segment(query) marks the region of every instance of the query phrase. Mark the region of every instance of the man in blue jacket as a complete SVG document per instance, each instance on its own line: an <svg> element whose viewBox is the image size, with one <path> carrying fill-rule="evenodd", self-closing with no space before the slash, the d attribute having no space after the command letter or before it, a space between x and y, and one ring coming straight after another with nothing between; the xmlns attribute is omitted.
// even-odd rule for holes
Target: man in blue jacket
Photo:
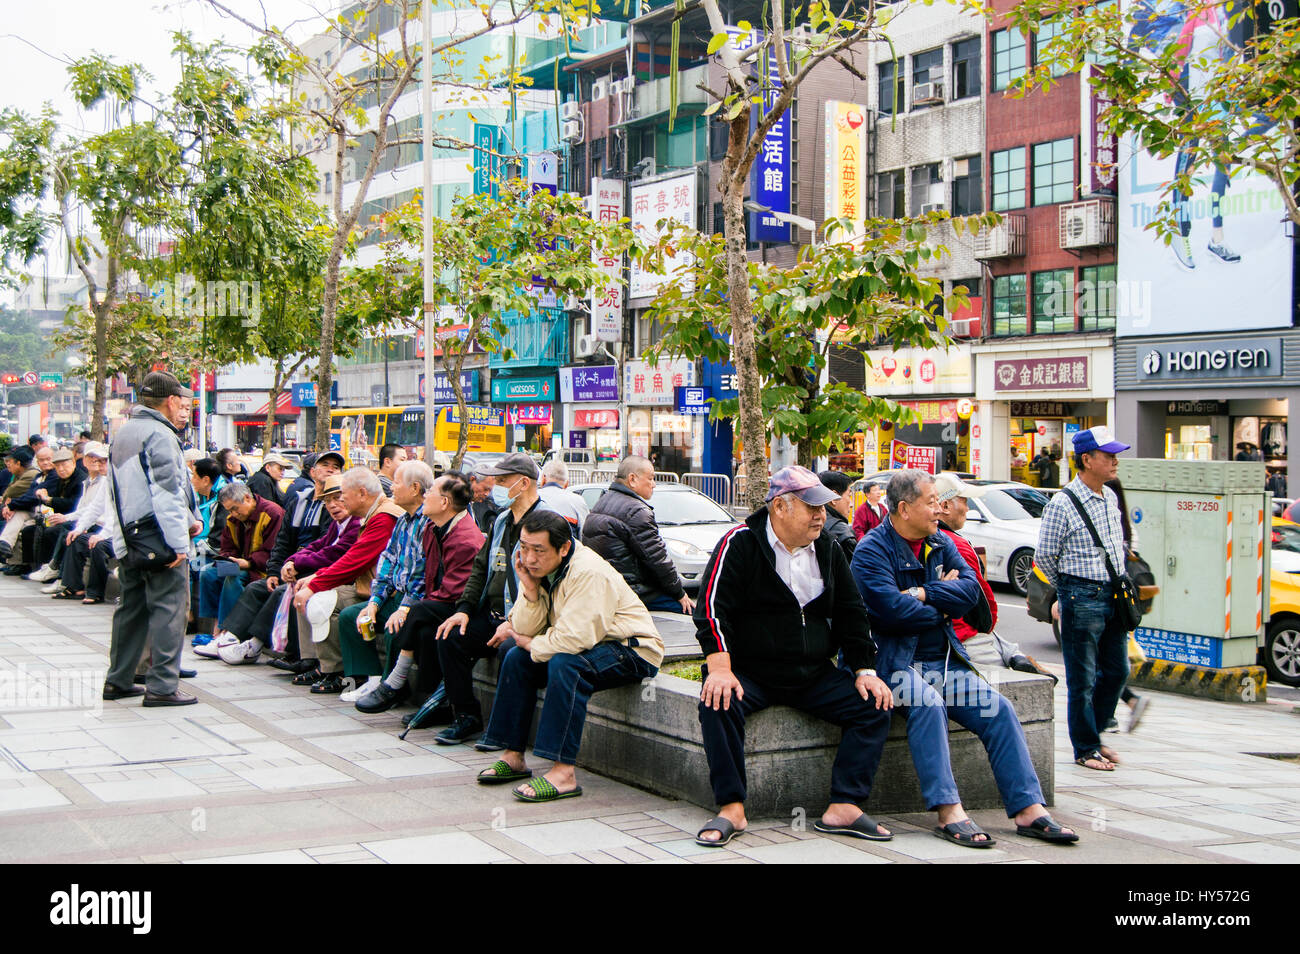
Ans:
<svg viewBox="0 0 1300 954"><path fill-rule="evenodd" d="M907 720L909 746L928 810L939 813L935 835L963 846L986 849L995 843L963 810L951 768L948 744L948 718L978 735L989 753L991 766L1007 813L1016 820L1018 834L1055 842L1076 842L1077 834L1053 821L1042 803L1043 797L1019 721L1011 704L976 673L956 636L950 621L969 612L978 601L979 582L952 542L938 527L938 499L932 475L908 468L893 476L886 490L889 517L859 542L850 569L864 600L878 648L876 670L894 692L895 701Z"/></svg>

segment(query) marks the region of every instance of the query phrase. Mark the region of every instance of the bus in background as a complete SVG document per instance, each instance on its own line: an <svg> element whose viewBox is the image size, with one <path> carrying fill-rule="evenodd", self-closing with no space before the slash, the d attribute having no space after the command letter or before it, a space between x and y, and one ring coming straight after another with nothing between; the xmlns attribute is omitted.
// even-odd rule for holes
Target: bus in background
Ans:
<svg viewBox="0 0 1300 954"><path fill-rule="evenodd" d="M425 436L425 407L417 406L338 409L331 411L331 445L351 461L378 457L378 450L386 443L396 443L406 448L409 456L423 460ZM470 421L468 451L503 453L508 451L508 430L504 411L471 404L468 408ZM460 430L460 422L455 405L442 405L436 409L435 449L455 454Z"/></svg>

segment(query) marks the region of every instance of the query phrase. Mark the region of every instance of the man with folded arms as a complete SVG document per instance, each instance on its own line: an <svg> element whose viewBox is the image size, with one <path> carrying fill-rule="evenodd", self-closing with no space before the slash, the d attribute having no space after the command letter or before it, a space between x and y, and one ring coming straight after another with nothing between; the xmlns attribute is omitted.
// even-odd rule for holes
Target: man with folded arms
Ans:
<svg viewBox="0 0 1300 954"><path fill-rule="evenodd" d="M235 607L226 618L224 631L210 644L195 648L195 655L220 659L233 665L255 662L263 649L271 643L271 633L280 604L286 592L292 592L298 573L307 575L343 556L355 542L358 532L358 521L350 515L340 500L342 477L336 474L326 479L318 498L331 521L325 535L291 555L282 568L286 581L269 590L259 582L246 588ZM290 643L295 641L293 618L295 614L290 614Z"/></svg>
<svg viewBox="0 0 1300 954"><path fill-rule="evenodd" d="M42 526L34 527L32 551L38 569L27 575L26 579L47 584L60 575L69 527L76 522L75 515L82 505L89 476L89 468L83 467L71 448L62 448L54 453L53 464L58 480L52 488L37 492L38 504L49 507ZM103 470L101 466L96 472L102 475Z"/></svg>
<svg viewBox="0 0 1300 954"><path fill-rule="evenodd" d="M825 505L837 498L810 470L795 465L778 471L771 479L766 505L721 539L708 563L695 612L697 637L706 656L705 675L698 712L718 815L701 828L696 842L709 847L724 845L746 830L745 718L771 705L789 705L840 726L844 731L832 772L830 804L815 826L819 831L877 841L893 838L859 807L868 799L890 724L891 694L874 670L875 654L863 607L841 547L822 531L826 520ZM846 669L836 668L831 659L842 652Z"/></svg>
<svg viewBox="0 0 1300 954"><path fill-rule="evenodd" d="M299 577L295 585L294 607L298 612L299 650L303 657L316 660L316 667L294 677L293 685L310 686L313 693L322 694L340 693L346 690L337 624L338 613L369 594L377 563L388 542L397 521L405 512L384 495L377 476L364 467L354 467L343 474L341 484L341 500L349 513L360 522L356 542L337 560L308 576ZM313 628L303 614L311 596L332 590L338 591L333 615L327 633L323 633L321 641L305 637Z"/></svg>
<svg viewBox="0 0 1300 954"><path fill-rule="evenodd" d="M3 571L5 575L18 576L31 572L30 561L35 559L30 552L25 553L19 539L27 527L34 525L36 509L48 499L52 490L58 485L60 478L53 462L54 450L43 443L35 452L34 464L39 473L29 483L23 492L9 497L0 513L5 521L3 529L0 533L0 557L8 564ZM17 479L10 489L20 484Z"/></svg>
<svg viewBox="0 0 1300 954"><path fill-rule="evenodd" d="M532 777L523 757L540 688L547 688L533 752L554 764L545 774L514 789L516 798L538 803L582 794L574 773L589 701L594 692L640 682L655 676L663 657L663 645L648 610L619 573L593 551L572 539L572 529L565 516L539 509L523 518L515 565L520 594L509 615L516 643L502 662L495 701L483 743L504 749L501 759L478 776L480 783L502 783Z"/></svg>
<svg viewBox="0 0 1300 954"><path fill-rule="evenodd" d="M357 710L369 713L386 711L409 697L408 676L411 664L419 664L422 683L432 690L441 679L436 632L437 626L454 612L470 576L475 559L485 539L469 513L472 491L470 479L464 473L452 471L439 476L425 495L422 512L427 519L423 542L425 558L425 598L413 606L405 623L398 632L388 634L390 643L387 655L391 670L384 679L355 701ZM444 706L435 710L427 724L436 725L451 721L450 706Z"/></svg>
<svg viewBox="0 0 1300 954"><path fill-rule="evenodd" d="M374 636L380 632L393 637L401 631L413 606L423 598L425 581L424 531L427 521L422 509L424 495L433 483L432 469L422 461L404 461L393 471L389 497L403 511L380 558L367 603L350 606L340 612L338 625L344 673L357 678L358 688L343 695L342 701L355 702L378 686L384 667ZM387 657L389 641L380 643ZM359 627L365 627L370 633L364 638Z"/></svg>
<svg viewBox="0 0 1300 954"><path fill-rule="evenodd" d="M954 634L952 622L973 610L978 600L979 582L949 537L938 530L938 498L934 477L918 469L897 470L886 490L890 517L864 537L855 551L851 572L863 597L878 649L877 666L907 721L908 743L927 809L938 813L937 837L971 848L990 848L995 841L965 814L951 768L948 738L949 718L975 734L984 744L1007 816L1016 820L1017 834L1055 842L1075 842L1078 835L1053 821L1043 804L1043 796L1014 707L974 671L964 648Z"/></svg>

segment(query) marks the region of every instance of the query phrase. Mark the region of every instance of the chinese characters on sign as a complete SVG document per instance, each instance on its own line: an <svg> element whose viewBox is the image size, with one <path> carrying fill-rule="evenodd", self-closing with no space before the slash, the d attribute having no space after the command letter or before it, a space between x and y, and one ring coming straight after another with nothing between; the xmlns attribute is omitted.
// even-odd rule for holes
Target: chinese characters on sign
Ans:
<svg viewBox="0 0 1300 954"><path fill-rule="evenodd" d="M607 409L603 410L574 410L574 428L598 429L605 428L617 428L619 424L619 411L615 409Z"/></svg>
<svg viewBox="0 0 1300 954"><path fill-rule="evenodd" d="M551 423L551 405L517 405L511 411L514 417L514 423L518 425L545 425Z"/></svg>
<svg viewBox="0 0 1300 954"><path fill-rule="evenodd" d="M1104 91L1090 83L1091 67L1086 67L1082 75L1083 91L1081 98L1082 126L1083 134L1081 138L1081 168L1084 176L1083 183L1087 190L1085 194L1115 194L1117 190L1117 169L1118 139L1115 134L1107 131L1102 121L1105 111L1113 106L1113 101Z"/></svg>
<svg viewBox="0 0 1300 954"><path fill-rule="evenodd" d="M561 402L568 403L594 401L618 401L618 374L616 365L588 367L569 367L560 369L560 386Z"/></svg>
<svg viewBox="0 0 1300 954"><path fill-rule="evenodd" d="M861 231L861 223L866 214L866 195L864 177L866 149L866 108L860 105L838 101L827 101L825 109L825 154L827 158L825 170L825 218L848 218L859 224L854 233Z"/></svg>
<svg viewBox="0 0 1300 954"><path fill-rule="evenodd" d="M1057 390L1088 390L1088 360L1086 356L1078 356L1052 357L996 361L994 369L994 391Z"/></svg>
<svg viewBox="0 0 1300 954"><path fill-rule="evenodd" d="M1134 631L1134 636L1145 653L1150 657L1163 660L1216 668L1221 666L1222 640L1206 636L1182 633L1140 627Z"/></svg>
<svg viewBox="0 0 1300 954"><path fill-rule="evenodd" d="M790 161L791 138L790 133L791 124L788 111L780 116L765 135L751 172L751 195L756 202L776 212L789 213L791 204ZM750 240L762 242L788 242L790 238L790 226L767 213L751 213ZM751 128L756 128L761 114L771 110L781 92L781 84L776 57L770 50L765 53L767 60L767 84L763 90L763 110L751 110Z"/></svg>
<svg viewBox="0 0 1300 954"><path fill-rule="evenodd" d="M922 424L950 424L958 422L958 402L954 400L942 401L903 401L897 402L902 406L917 411L922 419Z"/></svg>
<svg viewBox="0 0 1300 954"><path fill-rule="evenodd" d="M622 256L612 255L602 249L593 249L593 257L601 272L609 277L610 285L592 290L590 304L591 332L599 341L614 342L621 340L623 312L623 287L617 280L621 278L623 263ZM596 221L603 223L617 222L623 215L623 183L619 180L597 178L592 180L592 193L589 200L591 212Z"/></svg>
<svg viewBox="0 0 1300 954"><path fill-rule="evenodd" d="M652 365L640 360L626 362L625 368L624 393L626 403L630 406L673 406L675 402L675 388L695 385L695 363L686 358L673 361Z"/></svg>
<svg viewBox="0 0 1300 954"><path fill-rule="evenodd" d="M937 449L933 447L910 446L905 447L905 466L910 469L918 469L928 473L933 474L937 472Z"/></svg>
<svg viewBox="0 0 1300 954"><path fill-rule="evenodd" d="M631 191L631 224L635 232L648 244L653 244L661 234L657 223L664 219L671 219L691 228L697 227L696 208L696 173L692 172L648 183L633 185ZM690 264L689 255L680 252L666 259L666 274L645 272L637 262L632 262L629 297L635 299L656 296L669 277L675 276L681 267ZM693 276L683 282L683 290L693 290Z"/></svg>

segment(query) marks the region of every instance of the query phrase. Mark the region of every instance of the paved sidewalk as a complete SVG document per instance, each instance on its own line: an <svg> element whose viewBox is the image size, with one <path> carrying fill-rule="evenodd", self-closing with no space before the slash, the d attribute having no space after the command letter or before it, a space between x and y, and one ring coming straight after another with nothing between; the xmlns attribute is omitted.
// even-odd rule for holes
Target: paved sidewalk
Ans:
<svg viewBox="0 0 1300 954"><path fill-rule="evenodd" d="M999 844L983 852L951 845L931 836L932 815L882 817L897 837L886 845L818 835L810 826L821 806L808 806L808 818L753 820L750 832L726 850L700 848L691 836L709 812L583 772L584 797L547 805L519 804L501 789L476 785L473 775L495 759L466 747L436 747L428 730L398 741L399 712L366 717L334 697L314 697L265 665L237 668L185 654L200 676L185 683L201 704L177 709L142 709L138 700L99 702L113 607L53 602L32 584L0 578L0 861L69 863L115 861L358 863L396 862L861 863L1300 862L1300 765L1246 754L1300 751L1300 717L1281 705L1236 706L1156 693L1139 735L1107 738L1126 761L1112 776L1074 766L1064 730L1064 688L1057 690L1057 818L1082 832L1082 844L1068 849L1022 839L998 812L973 813Z"/></svg>

